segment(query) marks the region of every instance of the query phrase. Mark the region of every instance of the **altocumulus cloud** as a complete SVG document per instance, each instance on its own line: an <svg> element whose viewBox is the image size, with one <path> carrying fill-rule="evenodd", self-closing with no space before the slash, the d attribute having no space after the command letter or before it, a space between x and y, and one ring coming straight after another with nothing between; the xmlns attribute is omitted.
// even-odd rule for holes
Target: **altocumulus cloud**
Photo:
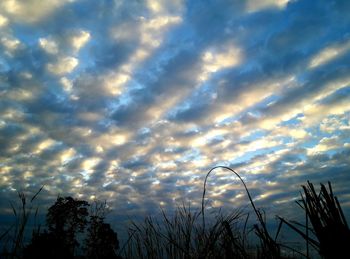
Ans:
<svg viewBox="0 0 350 259"><path fill-rule="evenodd" d="M308 179L317 182L331 180L345 205L349 207L350 131L349 119L350 113L350 1L269 0L221 1L84 1L75 0L42 2L36 1L3 0L0 4L0 182L1 189L0 215L9 214L7 200L15 199L16 191L23 190L32 193L45 184L45 194L38 198L45 207L59 194L86 199L107 199L115 209L114 215L150 213L161 206L170 209L184 200L191 200L195 206L199 204L205 173L216 164L234 167L245 178L259 206L271 208L287 208L297 196L300 185ZM213 206L238 206L246 204L241 185L228 173L219 172L212 179L207 192Z"/></svg>

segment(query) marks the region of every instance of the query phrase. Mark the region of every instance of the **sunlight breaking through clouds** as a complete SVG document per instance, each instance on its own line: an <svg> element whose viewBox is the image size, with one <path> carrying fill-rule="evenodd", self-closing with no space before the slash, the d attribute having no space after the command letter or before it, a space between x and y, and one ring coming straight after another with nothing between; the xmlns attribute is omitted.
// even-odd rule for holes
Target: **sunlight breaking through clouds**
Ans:
<svg viewBox="0 0 350 259"><path fill-rule="evenodd" d="M309 179L318 182L332 181L333 185L341 190L340 197L348 197L349 172L350 136L350 65L349 20L350 4L346 1L269 0L225 1L72 1L5 0L0 3L0 170L1 200L10 200L18 190L26 189L30 193L45 185L45 195L40 202L47 204L61 194L87 199L108 199L116 215L127 212L131 216L152 212L160 206L168 210L184 201L191 201L194 207L199 205L205 173L216 165L230 166L242 175L260 207L274 208L275 204L289 204L298 194L299 186ZM208 198L212 207L223 206L227 208L248 204L242 188L233 176L220 171L210 179ZM9 213L4 203L0 203L0 216Z"/></svg>

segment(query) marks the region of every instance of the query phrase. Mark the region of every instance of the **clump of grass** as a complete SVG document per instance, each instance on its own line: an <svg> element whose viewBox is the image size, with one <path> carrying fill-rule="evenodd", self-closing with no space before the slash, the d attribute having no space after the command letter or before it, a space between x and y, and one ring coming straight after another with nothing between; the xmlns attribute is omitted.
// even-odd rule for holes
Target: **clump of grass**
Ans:
<svg viewBox="0 0 350 259"><path fill-rule="evenodd" d="M218 166L211 169L207 174L204 181L202 200L202 205L200 211L191 211L191 207L178 207L173 217L168 216L162 210L162 220L158 221L155 217L147 217L143 223L139 224L133 223L130 229L126 255L127 258L250 258L254 257L265 258L281 258L279 244L269 235L263 213L256 208L250 193L245 183L238 173L228 167L222 166ZM253 228L260 241L259 253L251 255L248 251L247 234L246 230L247 226L248 216L245 218L243 228L237 226L243 221L243 213L237 210L228 214L224 214L218 211L212 220L208 221L205 214L205 202L206 186L208 178L213 171L219 168L228 170L237 176L243 185L248 196L250 202L257 217L257 223Z"/></svg>
<svg viewBox="0 0 350 259"><path fill-rule="evenodd" d="M177 209L172 217L168 216L163 210L161 215L161 219L157 221L156 217L147 217L141 225L133 222L129 230L129 240L125 254L125 258L224 258L246 258L248 257L244 243L244 237L236 225L242 221L242 213L238 211L224 215L219 210L212 221L208 223L205 230L203 230L202 223L200 219L201 211L192 209L183 205Z"/></svg>
<svg viewBox="0 0 350 259"><path fill-rule="evenodd" d="M301 200L296 203L305 211L306 217L306 224L304 225L297 222L289 221L279 217L281 221L287 225L299 234L305 239L307 248L307 257L309 257L309 244L313 247L325 258L341 258L348 253L350 242L350 231L340 204L337 198L333 193L332 187L330 182L328 182L328 190L324 184L320 184L321 186L319 194L317 194L313 185L313 184L308 181L306 186L302 186L304 194L301 192ZM311 223L312 227L309 227L309 220ZM301 226L303 230L299 230Z"/></svg>
<svg viewBox="0 0 350 259"><path fill-rule="evenodd" d="M204 201L206 190L206 184L209 176L214 170L219 168L227 170L233 173L240 181L244 187L251 205L255 214L257 218L257 224L254 224L254 229L256 234L260 240L261 246L259 252L262 258L281 258L280 245L271 236L267 229L266 222L263 214L261 210L257 209L250 193L244 181L240 175L235 171L229 167L225 166L216 166L211 169L207 174L204 182L202 200L202 208L201 206L202 215L203 229L205 229L205 218Z"/></svg>
<svg viewBox="0 0 350 259"><path fill-rule="evenodd" d="M15 220L13 224L0 236L0 241L2 242L4 251L0 252L1 258L10 258L8 259L17 258L21 258L21 254L23 250L25 241L24 239L28 225L30 219L34 209L34 220L36 220L38 213L38 207L34 208L34 202L36 198L42 190L44 186L42 186L33 196L28 202L26 197L23 192L18 192L18 196L20 201L20 205L16 208L16 206L10 202L10 205L12 209ZM38 226L37 229L33 228L33 234L40 231L40 226Z"/></svg>

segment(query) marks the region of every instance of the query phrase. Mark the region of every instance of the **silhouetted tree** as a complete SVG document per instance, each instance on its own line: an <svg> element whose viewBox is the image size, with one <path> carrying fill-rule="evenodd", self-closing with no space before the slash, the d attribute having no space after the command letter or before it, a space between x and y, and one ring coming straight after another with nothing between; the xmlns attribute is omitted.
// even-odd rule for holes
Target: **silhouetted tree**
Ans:
<svg viewBox="0 0 350 259"><path fill-rule="evenodd" d="M48 259L46 258L55 259L67 258L70 259L75 257L68 248L64 242L63 238L58 238L55 234L45 231L45 232L33 235L31 242L28 246L25 247L23 255L23 259Z"/></svg>
<svg viewBox="0 0 350 259"><path fill-rule="evenodd" d="M58 197L58 198L54 205L49 208L48 213L46 219L49 232L50 233L54 234L57 239L61 239L67 247L71 252L73 255L76 247L80 245L79 244L76 239L76 235L80 232L83 232L88 222L87 219L89 213L87 208L90 204L88 202L81 200L76 200L71 197Z"/></svg>
<svg viewBox="0 0 350 259"><path fill-rule="evenodd" d="M34 233L31 242L24 250L24 259L29 259L33 258L38 259L62 259L60 258L69 259L77 258L75 255L75 250L79 245L78 239L82 240L82 238L77 238L78 234L82 233L86 234L84 252L80 258L97 259L118 259L116 252L119 247L117 235L112 229L110 225L104 222L108 209L106 202L94 202L91 207L87 201L73 199L72 197L58 197L56 202L48 210L46 217L47 230L41 233ZM87 208L90 207L90 212Z"/></svg>
<svg viewBox="0 0 350 259"><path fill-rule="evenodd" d="M109 224L103 222L108 211L107 204L103 202L96 201L91 205L89 226L87 232L87 237L85 241L86 253L87 258L92 259L96 259L105 258L109 259L116 258L120 258L116 255L116 251L119 247L119 243L117 235L112 229Z"/></svg>
<svg viewBox="0 0 350 259"><path fill-rule="evenodd" d="M41 259L52 258L54 259L63 258L67 259L74 258L75 248L79 246L79 243L76 238L77 234L83 232L86 228L88 221L88 209L89 203L82 200L76 200L71 197L58 197L54 205L49 208L46 217L47 231L40 233L35 233L32 238L32 242L24 250L24 259L34 258Z"/></svg>

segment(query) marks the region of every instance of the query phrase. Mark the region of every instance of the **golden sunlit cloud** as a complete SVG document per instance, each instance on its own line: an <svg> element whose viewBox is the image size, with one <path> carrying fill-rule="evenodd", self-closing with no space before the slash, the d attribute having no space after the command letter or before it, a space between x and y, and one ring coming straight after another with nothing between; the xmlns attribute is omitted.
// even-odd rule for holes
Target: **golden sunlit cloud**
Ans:
<svg viewBox="0 0 350 259"><path fill-rule="evenodd" d="M57 61L56 63L49 63L47 66L48 71L56 75L63 75L72 72L76 67L79 63L79 60L73 57L60 57Z"/></svg>
<svg viewBox="0 0 350 259"><path fill-rule="evenodd" d="M242 61L242 50L231 44L229 44L220 49L216 50L215 48L205 51L202 57L203 65L202 71L197 78L201 81L207 81L211 73L218 72L220 70L236 66Z"/></svg>
<svg viewBox="0 0 350 259"><path fill-rule="evenodd" d="M73 0L50 0L49 2L38 0L28 0L24 1L18 0L2 0L0 4L1 9L6 13L10 15L15 19L26 22L32 23L37 22L45 18L60 7L67 3L75 1Z"/></svg>
<svg viewBox="0 0 350 259"><path fill-rule="evenodd" d="M40 37L39 42L40 47L44 49L47 53L52 54L57 54L59 50L58 51L58 46L57 41L56 43L53 39L47 38L41 38Z"/></svg>
<svg viewBox="0 0 350 259"><path fill-rule="evenodd" d="M328 138L326 137L321 139L319 143L315 146L307 150L308 155L313 155L326 152L327 151L338 148L342 147L342 145L343 144L339 143L339 138L336 136L335 136Z"/></svg>
<svg viewBox="0 0 350 259"><path fill-rule="evenodd" d="M291 0L248 0L246 4L247 12L257 12L262 10L262 9L274 7L281 9L285 8L288 3Z"/></svg>
<svg viewBox="0 0 350 259"><path fill-rule="evenodd" d="M6 52L5 53L9 55L11 55L21 46L21 42L17 39L13 37L9 37L3 36L5 37L1 37L0 42L5 48Z"/></svg>
<svg viewBox="0 0 350 259"><path fill-rule="evenodd" d="M330 46L322 50L312 58L309 64L309 68L315 68L319 66L323 65L344 54L350 50L350 41L347 41L347 42L333 46Z"/></svg>
<svg viewBox="0 0 350 259"><path fill-rule="evenodd" d="M75 50L76 51L78 51L90 40L91 36L89 32L87 31L81 30L76 34L70 37L70 42Z"/></svg>
<svg viewBox="0 0 350 259"><path fill-rule="evenodd" d="M72 148L70 148L65 150L61 153L60 158L62 164L69 162L72 158L73 159L76 154L76 151Z"/></svg>
<svg viewBox="0 0 350 259"><path fill-rule="evenodd" d="M56 141L52 139L46 139L44 140L38 144L36 148L35 148L33 153L38 154L39 154L49 148L56 144Z"/></svg>
<svg viewBox="0 0 350 259"><path fill-rule="evenodd" d="M97 157L93 157L85 159L82 163L82 169L85 170L90 170L94 168L101 160L101 158Z"/></svg>
<svg viewBox="0 0 350 259"><path fill-rule="evenodd" d="M68 78L64 77L63 76L60 80L60 82L62 85L63 89L67 92L71 92L73 88L73 84Z"/></svg>
<svg viewBox="0 0 350 259"><path fill-rule="evenodd" d="M8 23L8 19L4 16L0 14L0 27L6 26Z"/></svg>

